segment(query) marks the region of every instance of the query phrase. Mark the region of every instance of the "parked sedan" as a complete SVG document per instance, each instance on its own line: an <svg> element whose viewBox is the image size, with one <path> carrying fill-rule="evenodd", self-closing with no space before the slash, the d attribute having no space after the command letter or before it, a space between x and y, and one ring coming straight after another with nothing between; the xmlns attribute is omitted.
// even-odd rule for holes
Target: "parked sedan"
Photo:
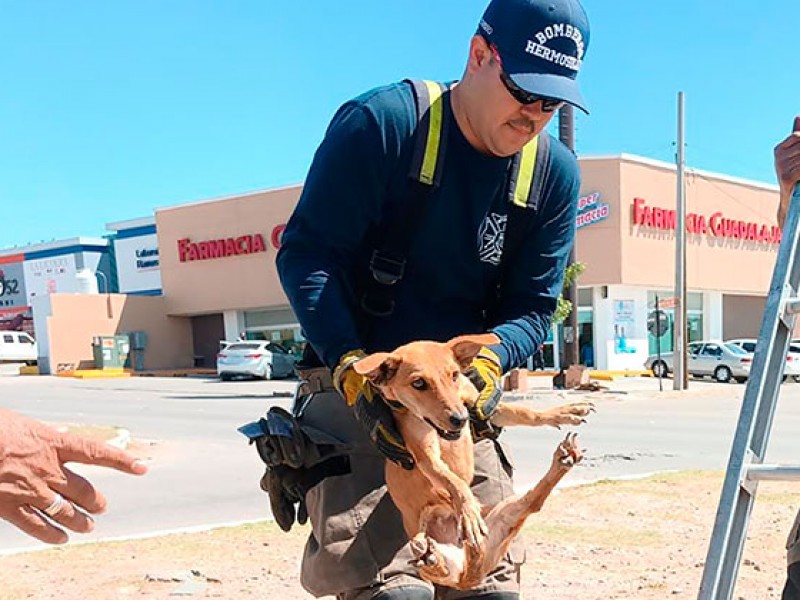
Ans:
<svg viewBox="0 0 800 600"><path fill-rule="evenodd" d="M794 340L791 341L788 349L784 371L784 380L791 376L796 381L800 381L800 342ZM748 352L753 353L755 352L757 341L756 339L734 339L727 342L738 346Z"/></svg>
<svg viewBox="0 0 800 600"><path fill-rule="evenodd" d="M217 355L217 370L219 377L225 382L236 376L248 376L266 379L290 376L294 372L295 358L280 345L265 341L246 341L231 343Z"/></svg>
<svg viewBox="0 0 800 600"><path fill-rule="evenodd" d="M720 341L697 341L689 344L687 348L687 370L689 374L696 377L711 376L719 382L726 383L733 379L739 382L745 382L749 376L752 364L753 354L745 351L737 345L725 343ZM645 364L657 376L665 376L673 371L673 365L674 357L672 352L649 356Z"/></svg>

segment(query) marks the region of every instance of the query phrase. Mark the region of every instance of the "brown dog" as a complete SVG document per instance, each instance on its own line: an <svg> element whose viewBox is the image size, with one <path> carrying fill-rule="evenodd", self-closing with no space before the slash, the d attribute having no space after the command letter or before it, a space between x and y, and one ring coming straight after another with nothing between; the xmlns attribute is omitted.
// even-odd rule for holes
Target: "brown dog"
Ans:
<svg viewBox="0 0 800 600"><path fill-rule="evenodd" d="M403 408L394 409L396 422L416 465L413 470L406 470L388 460L386 464L386 479L389 492L400 512L423 578L437 584L463 589L474 588L497 565L529 515L538 511L558 482L582 456L571 433L557 448L549 471L534 488L522 496L509 498L492 507L481 507L470 490L474 467L472 434L460 435L469 422L468 408L477 398L477 391L463 373L482 346L499 343L495 334L458 337L446 343L422 341L407 344L390 353L375 353L354 364L355 371L366 376L390 403ZM497 426L524 425L578 425L594 409L591 403L581 401L541 412L522 405L501 402L490 420Z"/></svg>

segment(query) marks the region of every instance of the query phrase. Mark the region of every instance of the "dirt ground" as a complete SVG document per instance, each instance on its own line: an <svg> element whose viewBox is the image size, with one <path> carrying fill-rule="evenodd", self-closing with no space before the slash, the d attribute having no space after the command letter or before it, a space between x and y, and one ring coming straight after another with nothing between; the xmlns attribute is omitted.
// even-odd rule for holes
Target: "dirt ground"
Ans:
<svg viewBox="0 0 800 600"><path fill-rule="evenodd" d="M691 598L696 597L722 481L722 473L685 472L654 476L644 480L604 482L557 491L540 514L530 518L522 534L527 546L527 560L522 572L524 597L529 600L581 600ZM270 522L142 540L67 546L45 551L0 557L0 599L111 599L188 597L201 598L268 598L294 600L308 598L298 583L299 558L309 528L300 526L287 535ZM791 493L791 483L762 483L752 518L735 598L758 600L780 597L785 571L785 538L794 516L800 497Z"/></svg>

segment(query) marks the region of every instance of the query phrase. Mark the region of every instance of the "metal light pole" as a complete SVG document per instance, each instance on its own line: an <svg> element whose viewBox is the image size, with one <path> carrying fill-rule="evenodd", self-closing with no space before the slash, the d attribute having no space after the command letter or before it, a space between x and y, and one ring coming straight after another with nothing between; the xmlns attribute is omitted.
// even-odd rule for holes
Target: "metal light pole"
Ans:
<svg viewBox="0 0 800 600"><path fill-rule="evenodd" d="M686 317L686 246L685 189L684 171L685 167L684 142L684 92L678 92L678 117L677 148L676 160L677 164L677 199L676 222L676 248L675 293L676 301L674 327L674 369L673 390L685 390L688 386L688 379L686 355L686 334L687 330Z"/></svg>
<svg viewBox="0 0 800 600"><path fill-rule="evenodd" d="M563 326L564 336L564 360L561 367L580 364L579 351L578 328L578 305L577 282L574 282L571 286L565 287L563 292L564 298L572 303L572 309ZM564 104L559 111L559 138L574 154L574 107L569 104ZM568 260L568 264L574 264L576 257L574 242Z"/></svg>

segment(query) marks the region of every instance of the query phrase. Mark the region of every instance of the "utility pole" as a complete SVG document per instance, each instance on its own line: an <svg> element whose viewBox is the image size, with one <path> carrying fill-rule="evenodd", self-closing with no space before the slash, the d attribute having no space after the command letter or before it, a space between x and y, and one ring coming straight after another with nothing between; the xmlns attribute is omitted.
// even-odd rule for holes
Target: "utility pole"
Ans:
<svg viewBox="0 0 800 600"><path fill-rule="evenodd" d="M563 324L564 349L563 353L564 359L561 366L565 368L571 365L576 365L580 363L579 352L578 327L578 304L577 281L563 290L563 297L572 303L572 310ZM574 154L574 107L566 102L559 111L559 138ZM574 264L576 259L575 242L570 251L568 264Z"/></svg>
<svg viewBox="0 0 800 600"><path fill-rule="evenodd" d="M685 165L684 120L684 92L678 92L678 121L676 161L677 165L677 195L676 228L675 308L674 331L674 367L673 390L684 390L688 388L688 379L686 355L687 340L686 305L686 219L685 194L686 190L684 176Z"/></svg>

